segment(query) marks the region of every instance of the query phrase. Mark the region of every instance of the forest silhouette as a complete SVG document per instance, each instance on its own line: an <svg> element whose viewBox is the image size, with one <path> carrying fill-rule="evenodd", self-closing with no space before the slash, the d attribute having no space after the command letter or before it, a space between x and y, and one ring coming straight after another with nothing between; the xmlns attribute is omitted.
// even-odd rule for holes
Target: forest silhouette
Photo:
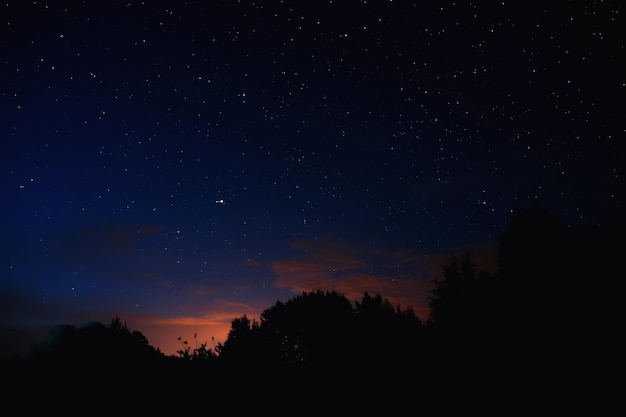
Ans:
<svg viewBox="0 0 626 417"><path fill-rule="evenodd" d="M498 237L497 272L485 273L473 261L471 252L452 254L433 283L429 301L430 315L421 320L410 307L403 308L376 294L365 293L360 301L352 302L338 292L317 290L302 293L287 301L279 301L262 312L259 320L251 320L245 315L233 319L226 341L208 348L208 343L181 339L182 348L174 355L166 355L151 346L141 332L129 329L118 316L108 324L94 322L84 326L60 325L51 332L48 339L21 356L2 359L6 398L27 393L55 392L78 393L96 398L127 395L145 404L174 404L178 402L240 398L229 406L278 405L287 398L298 402L301 412L338 401L372 411L404 406L444 409L462 397L476 405L510 400L507 409L542 399L555 400L554 386L574 385L582 368L593 371L585 359L592 352L582 347L581 339L597 341L599 311L612 314L605 304L611 296L600 299L593 292L617 276L621 249L613 243L621 239L626 228L623 215L603 219L589 227L566 225L547 209L540 205L514 211L505 230Z"/></svg>

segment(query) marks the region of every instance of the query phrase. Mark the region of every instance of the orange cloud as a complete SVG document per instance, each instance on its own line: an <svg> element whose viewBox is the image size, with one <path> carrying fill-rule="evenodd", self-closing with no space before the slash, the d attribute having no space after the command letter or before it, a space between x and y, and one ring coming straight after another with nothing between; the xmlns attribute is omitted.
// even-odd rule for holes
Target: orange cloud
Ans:
<svg viewBox="0 0 626 417"><path fill-rule="evenodd" d="M361 301L363 294L367 292L372 295L379 294L394 304L405 308L412 307L419 317L425 320L429 311L426 299L437 271L433 269L433 258L413 250L387 250L344 242L318 240L296 242L293 247L300 250L300 254L292 259L275 262L271 265L276 275L275 286L279 288L288 288L297 293L319 290L331 290L342 294L352 301Z"/></svg>
<svg viewBox="0 0 626 417"><path fill-rule="evenodd" d="M413 248L385 249L354 243L318 239L296 242L292 246L300 251L298 255L288 260L276 261L271 264L276 276L274 285L278 288L287 288L298 293L319 290L335 291L344 295L352 301L361 301L363 295L366 291L371 295L379 294L394 304L406 308L411 307L422 320L426 319L430 311L427 299L432 288L432 280L440 277L442 265L448 261L452 253L427 254ZM495 259L493 245L473 245L467 249L473 254L474 261L481 270L494 271ZM460 255L465 249L454 252Z"/></svg>

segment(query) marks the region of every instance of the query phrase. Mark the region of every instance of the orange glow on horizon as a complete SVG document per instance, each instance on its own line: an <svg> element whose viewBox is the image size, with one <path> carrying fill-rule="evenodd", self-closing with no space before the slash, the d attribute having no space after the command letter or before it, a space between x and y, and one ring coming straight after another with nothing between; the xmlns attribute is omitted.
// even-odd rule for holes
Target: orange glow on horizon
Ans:
<svg viewBox="0 0 626 417"><path fill-rule="evenodd" d="M139 316L131 317L127 322L130 329L139 331L147 338L150 345L157 348L166 355L178 356L177 352L188 346L192 350L199 347L205 342L207 347L215 351L215 347L226 340L233 319L237 317L230 314L223 313L204 318L190 317L161 318L157 317L143 317ZM184 345L185 340L188 344Z"/></svg>
<svg viewBox="0 0 626 417"><path fill-rule="evenodd" d="M442 265L449 259L450 254L425 254L412 249L394 251L368 248L364 246L346 242L336 243L318 240L314 241L300 241L293 244L293 248L306 249L302 254L289 259L272 262L270 266L276 276L273 285L277 289L288 289L294 297L305 292L314 291L335 291L343 295L353 303L361 300L365 292L374 295L378 294L403 309L411 308L422 321L426 320L430 312L427 300L432 288L432 279L440 275ZM167 355L175 355L187 346L192 350L206 343L207 348L214 350L217 345L226 341L233 319L246 315L249 319L258 321L262 311L273 306L273 301L264 306L229 302L217 302L220 307L212 307L210 311L203 311L197 316L185 316L165 318L132 315L126 318L131 329L140 331L148 340L149 344ZM494 261L492 248L476 244L469 251L477 255L475 261L480 270L490 270ZM184 346L183 341L189 342Z"/></svg>

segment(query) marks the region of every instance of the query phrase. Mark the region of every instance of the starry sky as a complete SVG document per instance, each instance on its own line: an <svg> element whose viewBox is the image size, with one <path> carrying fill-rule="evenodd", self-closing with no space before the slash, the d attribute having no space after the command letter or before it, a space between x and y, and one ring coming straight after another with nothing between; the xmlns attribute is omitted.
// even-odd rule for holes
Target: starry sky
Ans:
<svg viewBox="0 0 626 417"><path fill-rule="evenodd" d="M431 281L451 254L469 250L482 270L495 269L496 237L504 230L512 210L542 203L569 224L589 224L624 207L624 128L626 77L624 4L618 1L491 2L340 1L79 1L13 1L0 4L0 133L4 151L0 157L2 195L0 269L0 353L21 353L28 343L44 341L48 330L59 324L83 325L91 321L110 322L116 315L167 354L174 354L184 340L214 343L224 341L232 320L245 314L252 319L277 302L311 290L335 290L356 301L366 292L378 294L426 319Z"/></svg>

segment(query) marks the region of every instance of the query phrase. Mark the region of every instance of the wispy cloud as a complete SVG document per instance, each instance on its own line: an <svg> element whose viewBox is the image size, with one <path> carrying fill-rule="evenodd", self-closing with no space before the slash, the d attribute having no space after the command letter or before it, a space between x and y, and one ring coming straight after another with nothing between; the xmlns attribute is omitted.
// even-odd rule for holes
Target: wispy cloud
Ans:
<svg viewBox="0 0 626 417"><path fill-rule="evenodd" d="M75 261L84 262L95 261L103 259L110 261L131 260L141 255L141 244L147 239L158 237L161 228L152 224L118 220L98 217L88 223L67 231L61 239L61 249Z"/></svg>
<svg viewBox="0 0 626 417"><path fill-rule="evenodd" d="M293 244L294 249L298 249L298 254L289 259L271 263L276 275L275 287L288 288L297 293L316 290L335 290L353 301L360 301L365 292L379 294L393 303L403 308L412 307L418 315L425 317L428 311L426 297L431 287L431 282L436 274L437 258L414 250L391 250L368 246L358 243L318 240L300 241Z"/></svg>
<svg viewBox="0 0 626 417"><path fill-rule="evenodd" d="M441 267L453 253L427 253L411 248L388 249L351 242L317 239L297 241L292 246L298 252L289 259L276 261L271 264L277 278L274 284L277 288L287 288L296 293L318 290L335 290L353 301L360 301L365 291L372 295L379 294L394 304L406 308L411 307L421 319L426 319L429 313L428 300L434 279L440 277ZM477 252L479 265L487 265L485 269L492 270L493 254L490 247L476 245L468 249L472 253Z"/></svg>

